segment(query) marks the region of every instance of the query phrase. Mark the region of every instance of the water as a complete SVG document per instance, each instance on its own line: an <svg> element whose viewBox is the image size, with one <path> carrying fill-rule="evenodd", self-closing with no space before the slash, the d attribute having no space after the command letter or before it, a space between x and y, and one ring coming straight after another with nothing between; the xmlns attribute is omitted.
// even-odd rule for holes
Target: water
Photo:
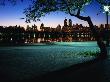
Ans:
<svg viewBox="0 0 110 82"><path fill-rule="evenodd" d="M4 47L0 47L0 76L4 76L2 77L13 80L20 80L24 79L31 78L34 76L42 75L43 74L53 71L58 70L63 68L68 67L75 64L84 62L90 60L94 59L94 57L92 56L86 56L86 57L82 55L78 55L78 53L86 51L97 51L100 49L97 46L96 42L84 42L86 43L80 42L71 42L59 43L57 42L53 44L55 45L45 44L45 43L41 45L37 44L34 45L34 47L32 43L31 46L22 46Z"/></svg>

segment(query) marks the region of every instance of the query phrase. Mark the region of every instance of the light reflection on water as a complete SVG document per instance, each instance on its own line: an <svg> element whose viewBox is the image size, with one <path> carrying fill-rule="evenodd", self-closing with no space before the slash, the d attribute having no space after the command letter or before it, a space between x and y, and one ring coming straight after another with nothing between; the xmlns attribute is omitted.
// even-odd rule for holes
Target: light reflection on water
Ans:
<svg viewBox="0 0 110 82"><path fill-rule="evenodd" d="M88 41L95 41L95 40L91 38L92 39L88 38L79 38L75 39L71 37L61 37L57 38L32 38L23 40L26 41L23 43L38 43L51 42L82 42L85 41L83 42Z"/></svg>

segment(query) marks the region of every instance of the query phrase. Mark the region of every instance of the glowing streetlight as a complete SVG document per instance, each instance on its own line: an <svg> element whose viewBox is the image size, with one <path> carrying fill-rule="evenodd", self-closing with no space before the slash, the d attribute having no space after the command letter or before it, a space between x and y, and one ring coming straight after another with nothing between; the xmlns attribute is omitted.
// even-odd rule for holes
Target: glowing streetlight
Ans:
<svg viewBox="0 0 110 82"><path fill-rule="evenodd" d="M110 6L104 6L104 10L106 13L107 25L108 28L108 16L110 12Z"/></svg>
<svg viewBox="0 0 110 82"><path fill-rule="evenodd" d="M110 12L110 6L104 6L104 10L107 12Z"/></svg>
<svg viewBox="0 0 110 82"><path fill-rule="evenodd" d="M106 18L107 26L106 24L107 27L106 28L108 29L108 16L110 13L110 6L104 6L104 10L106 14ZM109 39L107 39L106 44L108 47L109 45Z"/></svg>

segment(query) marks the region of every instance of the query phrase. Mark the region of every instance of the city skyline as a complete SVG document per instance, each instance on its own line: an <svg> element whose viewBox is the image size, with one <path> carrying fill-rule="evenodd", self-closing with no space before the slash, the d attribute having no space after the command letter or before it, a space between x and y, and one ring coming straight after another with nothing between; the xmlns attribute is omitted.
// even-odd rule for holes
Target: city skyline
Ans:
<svg viewBox="0 0 110 82"><path fill-rule="evenodd" d="M0 26L11 26L9 25L13 26L18 25L22 26L26 28L27 25L29 25L31 26L35 24L36 25L39 27L40 27L41 23L45 23L43 24L46 25L46 26L55 28L59 23L62 27L63 25L63 21L65 18L66 17L68 19L72 19L73 23L74 24L79 23L77 24L82 24L84 26L88 26L87 22L85 22L74 17L69 15L70 14L66 14L62 12L54 12L49 14L44 17L41 17L41 21L33 22L32 22L29 24L30 23L25 23L25 20L19 19L26 16L23 13L23 9L27 8L29 4L27 4L28 2L23 1L25 2L20 2L14 6L13 6L10 4L6 4L6 6L0 6L0 11L3 13L0 13ZM99 5L95 2L94 2L90 5L85 7L84 11L81 14L85 16L90 16L94 24L95 25L106 24L106 20L105 13L102 13L98 15L97 14L99 10L98 6L99 8ZM110 15L109 17L109 25L110 23Z"/></svg>
<svg viewBox="0 0 110 82"><path fill-rule="evenodd" d="M72 20L70 19L65 19L64 21L64 25L62 26L59 25L55 28L47 27L42 23L40 27L40 30L37 29L39 28L35 25L31 26L31 27L27 25L26 29L23 28L25 27L17 26L12 26L6 27L0 26L0 43L10 43L14 44L25 43L35 43L52 42L65 42L82 41L94 41L96 40L93 35L93 34L90 29L91 28L86 27L81 24L72 24ZM110 23L108 29L105 23L105 25L101 24L100 27L96 26L95 25L96 30L97 28L99 33L105 41L106 37L107 37L110 38L110 37L108 37L108 36L110 32Z"/></svg>
<svg viewBox="0 0 110 82"><path fill-rule="evenodd" d="M43 24L43 27L48 29L49 28L54 28L55 29L60 26L62 28L65 26L67 26L68 29L68 26L73 27L76 25L82 26L85 27L89 27L89 26L81 24L82 23L73 23L75 22L71 20L73 19L67 19L65 16L65 18L62 22L62 24L56 24L56 26L54 27L48 26L43 23L39 24L39 27L38 25L33 23L32 25L27 24L25 27L21 25L12 25L6 26L0 25L0 27L6 28L9 27L17 27L24 28L26 31L27 28L31 28L30 29L34 27L32 26L36 26L38 31L41 31L41 27ZM104 26L105 29L106 27L106 22L105 24L102 24L96 25L95 24L93 25L99 28L101 27L99 26ZM110 28L110 24L108 24L108 28ZM71 24L71 25L70 26L70 24Z"/></svg>

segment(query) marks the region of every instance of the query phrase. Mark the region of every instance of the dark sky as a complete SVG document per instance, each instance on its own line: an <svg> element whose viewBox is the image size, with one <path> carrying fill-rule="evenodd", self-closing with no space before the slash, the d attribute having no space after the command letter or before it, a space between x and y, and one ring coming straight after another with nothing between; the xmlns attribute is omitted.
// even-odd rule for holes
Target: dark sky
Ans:
<svg viewBox="0 0 110 82"><path fill-rule="evenodd" d="M45 16L46 17L41 17L41 21L39 22L31 22L31 24L29 24L25 23L25 20L23 20L19 19L26 16L23 13L24 8L28 7L29 3L28 5L29 2L26 2L29 0L27 0L23 2L18 2L17 5L13 6L11 4L7 3L6 4L5 6L0 6L0 25L6 26L13 25L20 25L26 27L26 25L30 25L35 24L39 27L41 23L44 23L45 26L55 27L59 24L63 25L63 22L66 16L67 19L72 19L73 23L76 24L76 23L83 24L85 27L87 24L87 22L82 21L76 18L62 12L57 12L51 13ZM91 5L87 6L86 5L84 9L81 13L81 15L86 16L90 16L94 24L98 25L102 23L103 24L107 23L106 22L105 13L102 13L97 16L97 12L99 11L99 5L95 2L94 1ZM110 23L110 15L109 17L109 25Z"/></svg>

